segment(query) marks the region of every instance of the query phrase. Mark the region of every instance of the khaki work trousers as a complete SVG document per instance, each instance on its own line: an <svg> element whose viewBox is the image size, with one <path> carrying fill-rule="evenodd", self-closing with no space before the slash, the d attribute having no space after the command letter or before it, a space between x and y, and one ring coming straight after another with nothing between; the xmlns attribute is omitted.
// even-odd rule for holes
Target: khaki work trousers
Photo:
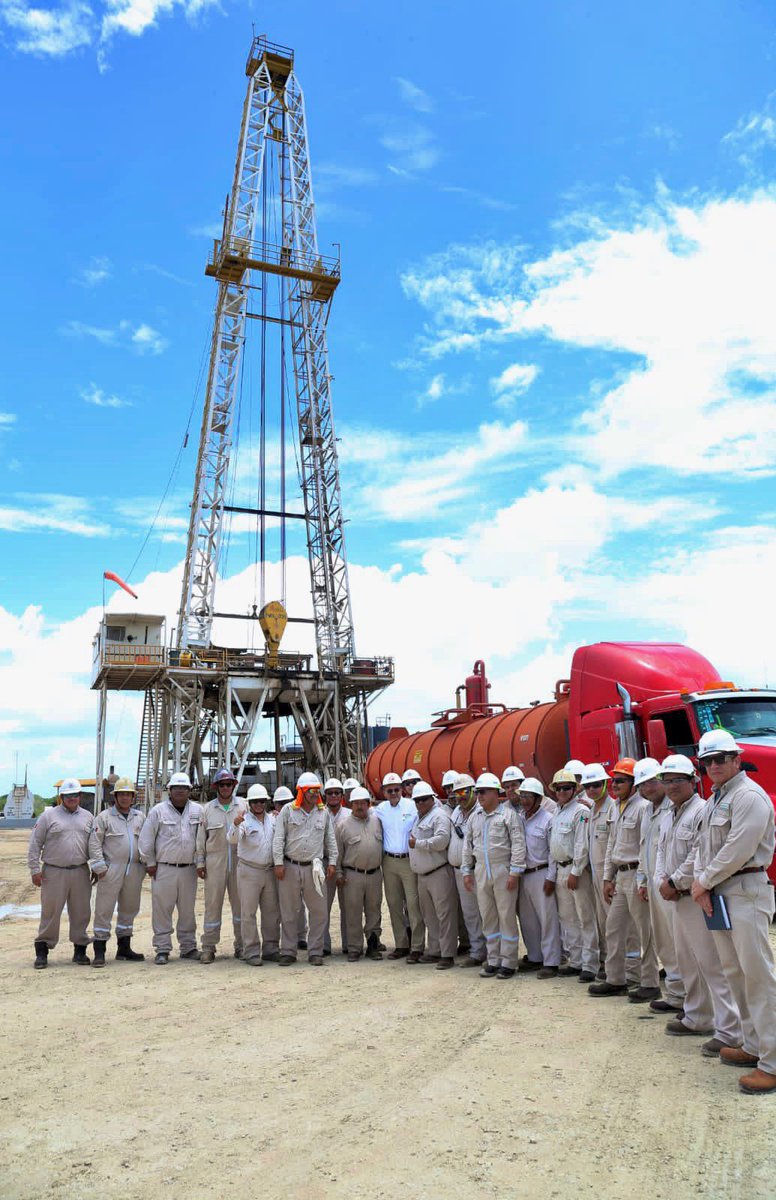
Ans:
<svg viewBox="0 0 776 1200"><path fill-rule="evenodd" d="M603 873L604 863L603 858L600 863L591 863L592 890L599 942L599 966L603 967L606 960L606 924L608 913L608 908L603 895Z"/></svg>
<svg viewBox="0 0 776 1200"><path fill-rule="evenodd" d="M455 958L458 939L458 899L452 869L447 863L439 868L424 874L418 874L418 894L421 911L427 932L426 954L446 958Z"/></svg>
<svg viewBox="0 0 776 1200"><path fill-rule="evenodd" d="M731 927L730 931L711 931L726 976L741 1016L743 1029L743 1047L749 1053L758 1056L759 1069L776 1076L776 973L769 937L769 927L774 911L774 892L764 871L733 877L717 888L726 901Z"/></svg>
<svg viewBox="0 0 776 1200"><path fill-rule="evenodd" d="M648 905L640 899L636 885L636 870L630 869L617 872L615 878L616 890L608 912L606 928L607 955L606 966L606 981L612 984L623 986L626 982L626 955L632 920L637 932L641 949L640 986L647 988L660 988L659 969L652 931Z"/></svg>
<svg viewBox="0 0 776 1200"><path fill-rule="evenodd" d="M397 858L385 853L382 862L385 898L388 906L395 946L398 949L409 949L404 911L405 904L411 932L411 951L422 954L424 948L425 930L418 894L417 878L410 866L409 857Z"/></svg>
<svg viewBox="0 0 776 1200"><path fill-rule="evenodd" d="M503 966L510 969L516 969L518 960L519 940L516 911L516 899L519 891L506 889L509 876L509 865L491 863L491 869L489 874L484 863L476 862L475 867L476 893L486 947L488 963L493 966Z"/></svg>
<svg viewBox="0 0 776 1200"><path fill-rule="evenodd" d="M673 924L673 910L677 905L662 898L656 885L650 883L648 890L649 899L648 906L656 954L666 973L663 988L666 998L677 1007L682 1006L685 996L685 989L678 963Z"/></svg>
<svg viewBox="0 0 776 1200"><path fill-rule="evenodd" d="M175 930L181 954L197 948L195 905L197 882L196 866L193 864L179 867L158 863L155 877L152 883L152 913L153 945L155 952L169 954L172 950L173 914L177 909L177 922Z"/></svg>
<svg viewBox="0 0 776 1200"><path fill-rule="evenodd" d="M232 917L234 950L242 949L241 918L239 891L237 881L237 858L231 846L232 853L231 860L226 855L220 854L207 855L206 864L206 877L204 882L205 900L205 907L202 940L202 947L215 947L220 943L222 918L225 896L228 895Z"/></svg>
<svg viewBox="0 0 776 1200"><path fill-rule="evenodd" d="M283 866L285 870L284 878L277 883L281 922L281 953L296 958L297 954L302 910L306 908L309 918L308 941L308 957L323 955L325 930L328 913L327 894L319 895L314 885L311 865L299 866L285 859Z"/></svg>
<svg viewBox="0 0 776 1200"><path fill-rule="evenodd" d="M262 953L276 953L279 947L280 931L280 911L278 899L278 885L272 865L264 867L238 861L237 878L241 918L242 943L243 959L259 958ZM261 934L260 938L256 911L260 910Z"/></svg>
<svg viewBox="0 0 776 1200"><path fill-rule="evenodd" d="M564 867L557 865L555 894L563 940L569 964L576 969L596 974L599 968L599 942L593 895L593 886L590 872L586 870L579 876L577 889L572 892L566 885L571 872L571 865Z"/></svg>
<svg viewBox="0 0 776 1200"><path fill-rule="evenodd" d="M469 953L472 958L484 962L486 958L486 949L476 892L474 894L467 892L464 886L462 874L460 868L453 868L454 877L458 895L460 909L463 914L469 947ZM459 925L459 940L464 941L461 938Z"/></svg>
<svg viewBox="0 0 776 1200"><path fill-rule="evenodd" d="M106 873L97 883L95 891L95 903L93 923L93 936L96 940L107 941L111 935L111 927L114 910L118 909L116 917L116 938L132 937L134 920L140 909L142 884L146 874L145 864L133 861L127 869L127 864L110 864Z"/></svg>
<svg viewBox="0 0 776 1200"><path fill-rule="evenodd" d="M561 943L558 907L555 895L547 896L544 892L544 884L547 878L547 867L525 874L521 879L519 893L518 912L520 929L529 959L534 962L542 962L545 967L558 967L561 962Z"/></svg>
<svg viewBox="0 0 776 1200"><path fill-rule="evenodd" d="M63 868L45 864L42 869L41 902L41 918L36 941L45 941L49 949L54 949L59 939L61 916L66 906L69 920L69 937L73 945L85 945L91 942L87 932L91 914L91 894L90 873L87 865L70 868Z"/></svg>
<svg viewBox="0 0 776 1200"><path fill-rule="evenodd" d="M683 1023L689 1028L704 1032L713 1030L715 1036L726 1045L739 1047L743 1042L743 1034L741 1019L712 936L706 925L702 909L688 895L672 904L673 929L679 969L681 973L685 992L683 1003L684 1012Z"/></svg>
<svg viewBox="0 0 776 1200"><path fill-rule="evenodd" d="M327 879L327 919L324 940L324 948L325 952L331 952L332 948L330 929L331 914L335 896L338 892L336 879ZM340 891L337 900L340 917L340 928L341 946L343 953L347 952L348 941L346 912Z"/></svg>
<svg viewBox="0 0 776 1200"><path fill-rule="evenodd" d="M344 883L340 889L339 902L343 909L347 932L347 953L363 953L365 941L374 933L379 939L381 916L382 892L382 875L379 868L372 874L366 874L352 868L344 867Z"/></svg>

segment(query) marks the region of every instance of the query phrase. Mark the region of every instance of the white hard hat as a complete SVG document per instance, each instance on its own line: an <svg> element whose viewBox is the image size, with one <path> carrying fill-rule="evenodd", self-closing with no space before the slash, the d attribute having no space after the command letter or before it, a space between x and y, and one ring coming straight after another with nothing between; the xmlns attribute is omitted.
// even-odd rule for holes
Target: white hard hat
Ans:
<svg viewBox="0 0 776 1200"><path fill-rule="evenodd" d="M382 788L391 785L399 785L403 782L401 778L396 772L389 772L382 778Z"/></svg>
<svg viewBox="0 0 776 1200"><path fill-rule="evenodd" d="M568 761L563 769L571 772L576 776L580 776L584 773L585 765L581 761L572 759Z"/></svg>
<svg viewBox="0 0 776 1200"><path fill-rule="evenodd" d="M321 788L321 783L317 775L311 772L303 772L300 776L297 782L297 788Z"/></svg>
<svg viewBox="0 0 776 1200"><path fill-rule="evenodd" d="M700 759L718 753L725 753L740 754L740 748L733 737L728 731L721 729L715 729L702 735L699 745L698 754Z"/></svg>
<svg viewBox="0 0 776 1200"><path fill-rule="evenodd" d="M325 781L324 788L323 787L324 792L330 790L344 790L342 782L335 778L331 778Z"/></svg>
<svg viewBox="0 0 776 1200"><path fill-rule="evenodd" d="M79 780L71 777L63 780L59 790L60 795L73 795L81 793L82 787Z"/></svg>
<svg viewBox="0 0 776 1200"><path fill-rule="evenodd" d="M488 772L483 772L478 778L475 785L477 790L494 789L500 792L501 788L501 783L495 774Z"/></svg>
<svg viewBox="0 0 776 1200"><path fill-rule="evenodd" d="M510 782L519 782L525 779L525 776L521 769L513 765L509 765L504 771L501 778L501 783L504 784Z"/></svg>
<svg viewBox="0 0 776 1200"><path fill-rule="evenodd" d="M460 774L455 776L455 780L453 786L455 792L465 789L473 788L475 785L474 780L469 774Z"/></svg>
<svg viewBox="0 0 776 1200"><path fill-rule="evenodd" d="M689 758L683 755L677 754L672 754L665 758L660 768L660 775L669 773L694 777L696 773L695 766Z"/></svg>
<svg viewBox="0 0 776 1200"><path fill-rule="evenodd" d="M186 787L191 788L192 785L189 776L184 772L174 772L170 778L168 786L169 788L176 787Z"/></svg>
<svg viewBox="0 0 776 1200"><path fill-rule="evenodd" d="M276 788L273 795L273 802L278 803L282 801L292 801L294 798L293 792L286 785L281 785Z"/></svg>
<svg viewBox="0 0 776 1200"><path fill-rule="evenodd" d="M269 799L268 793L266 787L261 784L254 784L249 787L247 794L247 801L258 800L268 801Z"/></svg>
<svg viewBox="0 0 776 1200"><path fill-rule="evenodd" d="M370 803L371 799L369 791L361 785L355 784L352 794L350 798L351 802L358 800L364 800Z"/></svg>
<svg viewBox="0 0 776 1200"><path fill-rule="evenodd" d="M442 787L452 787L455 783L456 778L458 777L458 773L451 769L445 772L442 779Z"/></svg>
<svg viewBox="0 0 776 1200"><path fill-rule="evenodd" d="M586 765L583 772L582 781L583 785L605 782L610 778L604 767L598 763L592 763Z"/></svg>
<svg viewBox="0 0 776 1200"><path fill-rule="evenodd" d="M414 800L430 798L437 798L431 785L422 780L420 780L413 785L412 798Z"/></svg>
<svg viewBox="0 0 776 1200"><path fill-rule="evenodd" d="M359 782L356 778L349 777L344 780L343 785L343 790L348 791L356 788L360 786Z"/></svg>
<svg viewBox="0 0 776 1200"><path fill-rule="evenodd" d="M637 787L644 783L655 779L659 776L660 770L660 764L653 758L648 757L637 761L634 772L634 786Z"/></svg>
<svg viewBox="0 0 776 1200"><path fill-rule="evenodd" d="M519 792L525 792L544 797L545 794L543 786L540 780L536 778L525 778L520 785Z"/></svg>
<svg viewBox="0 0 776 1200"><path fill-rule="evenodd" d="M402 783L417 781L421 779L420 774L415 769L409 768L404 771L404 772L401 778Z"/></svg>

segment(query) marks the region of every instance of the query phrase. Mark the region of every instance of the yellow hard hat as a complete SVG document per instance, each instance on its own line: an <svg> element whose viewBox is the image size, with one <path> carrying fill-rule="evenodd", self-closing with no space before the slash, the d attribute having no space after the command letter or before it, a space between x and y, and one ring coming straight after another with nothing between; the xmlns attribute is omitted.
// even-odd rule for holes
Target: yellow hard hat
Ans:
<svg viewBox="0 0 776 1200"><path fill-rule="evenodd" d="M557 771L556 772L553 777L551 786L554 788L559 784L570 784L576 786L577 781L573 772L564 768Z"/></svg>
<svg viewBox="0 0 776 1200"><path fill-rule="evenodd" d="M136 794L137 790L133 781L127 777L124 777L117 779L113 786L113 794L120 792L129 792Z"/></svg>

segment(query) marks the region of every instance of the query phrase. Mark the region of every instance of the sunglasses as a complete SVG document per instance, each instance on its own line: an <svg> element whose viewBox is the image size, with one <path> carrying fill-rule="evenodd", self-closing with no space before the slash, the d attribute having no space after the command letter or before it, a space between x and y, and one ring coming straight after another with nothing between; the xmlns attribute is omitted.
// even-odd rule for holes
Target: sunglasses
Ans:
<svg viewBox="0 0 776 1200"><path fill-rule="evenodd" d="M328 789L325 794L328 796L341 796L345 793L340 789Z"/></svg>
<svg viewBox="0 0 776 1200"><path fill-rule="evenodd" d="M720 753L704 757L701 761L704 766L707 766L711 764L718 765L722 765L735 756L728 753Z"/></svg>
<svg viewBox="0 0 776 1200"><path fill-rule="evenodd" d="M598 781L584 785L584 790L595 790L599 788L606 781L602 780L603 781Z"/></svg>
<svg viewBox="0 0 776 1200"><path fill-rule="evenodd" d="M568 784L556 785L554 791L558 792L574 791L574 785Z"/></svg>
<svg viewBox="0 0 776 1200"><path fill-rule="evenodd" d="M386 795L396 794L401 791L401 787L388 787L383 790Z"/></svg>
<svg viewBox="0 0 776 1200"><path fill-rule="evenodd" d="M661 776L660 779L665 787L669 787L692 781L692 776L681 776L673 777Z"/></svg>

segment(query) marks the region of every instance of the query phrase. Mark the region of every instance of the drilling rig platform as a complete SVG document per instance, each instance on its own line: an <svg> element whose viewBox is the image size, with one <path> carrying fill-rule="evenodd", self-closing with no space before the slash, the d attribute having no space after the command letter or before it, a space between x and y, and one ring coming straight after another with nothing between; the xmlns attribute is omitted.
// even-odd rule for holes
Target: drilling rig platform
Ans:
<svg viewBox="0 0 776 1200"><path fill-rule="evenodd" d="M266 780L285 783L281 722L292 723L297 738L292 767L360 777L368 750L368 704L394 680L393 659L356 655L326 335L327 320L340 277L340 257L319 253L303 95L295 74L292 49L254 37L245 69L247 84L232 186L225 205L222 237L215 240L205 270L218 287L178 618L169 638L164 616L106 612L94 642L92 686L99 694L96 778L103 778L109 695L116 692L143 692L143 714L137 766L138 796L147 805L158 802L172 770L185 770L202 790L217 767L228 765L241 781L259 778L259 759L273 763ZM216 592L232 519L252 523L254 576L261 586L243 612L218 611ZM313 615L289 615L286 593L287 530L303 526ZM251 504L235 502L234 488L238 419L253 404L259 437L248 458ZM263 646L215 645L213 621L249 622L252 634L260 629ZM314 651L296 654L279 649L286 625L314 629ZM261 380L255 396L245 389L248 329L253 321L259 334L252 377ZM276 537L281 597L267 600L266 579L271 537ZM286 486L286 462L293 450L299 487ZM269 731L272 748L261 753L253 748L263 731ZM272 481L280 481L277 501L267 495ZM271 380L270 357L277 375Z"/></svg>

